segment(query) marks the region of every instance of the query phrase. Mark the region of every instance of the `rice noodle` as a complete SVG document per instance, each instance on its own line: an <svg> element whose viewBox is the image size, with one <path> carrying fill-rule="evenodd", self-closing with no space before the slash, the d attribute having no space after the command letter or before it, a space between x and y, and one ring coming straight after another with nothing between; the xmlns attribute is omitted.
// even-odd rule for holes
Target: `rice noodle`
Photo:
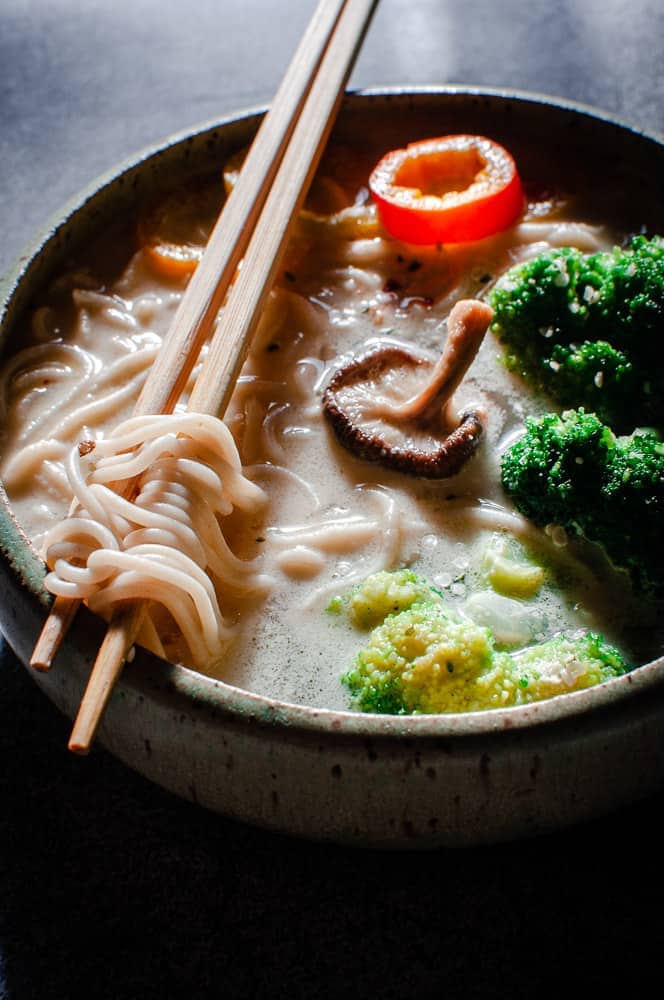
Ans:
<svg viewBox="0 0 664 1000"><path fill-rule="evenodd" d="M108 619L118 601L141 598L161 604L176 622L195 665L201 668L216 660L233 631L222 612L223 594L229 590L247 593L269 589L270 581L255 561L238 559L226 543L219 519L228 515L234 507L254 511L266 501L262 490L242 475L240 459L230 433L223 422L210 416L184 413L128 419L94 448L95 467L84 477L78 448L70 453L67 465L71 490L76 499L75 515L53 527L46 540L46 560L51 569L44 583L53 594L87 600L90 608ZM119 491L138 476L136 498L124 499Z"/></svg>

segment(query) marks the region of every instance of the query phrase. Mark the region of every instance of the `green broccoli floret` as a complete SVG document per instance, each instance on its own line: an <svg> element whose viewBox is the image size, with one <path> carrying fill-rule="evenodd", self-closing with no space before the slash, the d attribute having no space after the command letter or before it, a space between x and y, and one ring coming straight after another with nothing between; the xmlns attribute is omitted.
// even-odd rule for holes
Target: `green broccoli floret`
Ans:
<svg viewBox="0 0 664 1000"><path fill-rule="evenodd" d="M502 483L524 515L540 525L554 523L569 526L575 522L572 513L591 507L596 495L598 481L615 448L615 439L610 429L593 414L580 410L564 412L562 416L551 413L538 419L526 418L526 433L504 454L502 462Z"/></svg>
<svg viewBox="0 0 664 1000"><path fill-rule="evenodd" d="M496 650L490 630L467 619L462 619L437 600L416 603L402 612L390 613L371 632L366 646L358 653L354 665L341 679L351 693L353 706L365 712L395 714L467 712L517 705L584 688L625 672L628 668L619 652L593 632L573 638L561 636L512 655ZM378 576L384 580L385 574L374 574L370 590Z"/></svg>
<svg viewBox="0 0 664 1000"><path fill-rule="evenodd" d="M627 569L638 591L660 598L664 596L664 444L654 431L637 431L633 435L617 438L611 463L604 473L602 488L602 506L597 516L597 541L601 542L614 563Z"/></svg>
<svg viewBox="0 0 664 1000"><path fill-rule="evenodd" d="M630 436L618 437L594 415L579 409L558 415L548 414L538 420L526 419L526 433L502 457L502 483L523 514L541 526L554 522L601 545L614 565L627 570L637 591L656 598L664 597L664 547L662 541L662 527L664 516L664 447L657 433L651 430L637 431Z"/></svg>
<svg viewBox="0 0 664 1000"><path fill-rule="evenodd" d="M489 297L495 314L492 328L509 350L507 366L523 374L565 406L582 406L597 413L602 420L620 430L629 430L639 423L660 424L664 418L664 373L658 361L659 337L664 326L664 238L635 237L629 248L587 255L573 248L552 249L511 269L500 279Z"/></svg>
<svg viewBox="0 0 664 1000"><path fill-rule="evenodd" d="M346 596L333 599L327 610L334 612L345 610L353 624L361 628L371 628L382 621L390 614L395 614L407 609L416 603L423 602L436 603L442 601L442 595L423 578L407 569L392 571L380 571L369 576Z"/></svg>
<svg viewBox="0 0 664 1000"><path fill-rule="evenodd" d="M549 382L546 387L563 406L574 406L581 403L606 423L633 424L633 411L629 409L643 390L644 379L636 371L627 354L618 350L604 340L584 341L580 346L556 344L551 353Z"/></svg>

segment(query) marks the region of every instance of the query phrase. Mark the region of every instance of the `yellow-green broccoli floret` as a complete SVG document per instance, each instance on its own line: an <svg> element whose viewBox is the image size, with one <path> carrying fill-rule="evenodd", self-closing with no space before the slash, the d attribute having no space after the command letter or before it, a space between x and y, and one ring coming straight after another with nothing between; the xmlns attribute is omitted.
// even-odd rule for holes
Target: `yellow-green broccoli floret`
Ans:
<svg viewBox="0 0 664 1000"><path fill-rule="evenodd" d="M355 705L364 711L397 714L467 711L476 707L475 681L478 675L491 665L494 652L490 632L483 627L459 620L439 604L419 604L399 613L388 616L383 623L372 631L367 645L358 655L353 669L342 678L354 697Z"/></svg>
<svg viewBox="0 0 664 1000"><path fill-rule="evenodd" d="M518 705L582 689L622 674L629 669L620 652L596 633L585 633L572 637L560 636L511 654L497 650L491 630L445 607L437 590L409 570L374 573L346 597L335 600L335 610L346 612L353 624L374 625L365 647L359 652L352 668L341 679L351 693L353 707L365 712L397 715L478 711Z"/></svg>
<svg viewBox="0 0 664 1000"><path fill-rule="evenodd" d="M625 673L628 668L621 654L596 633L590 633L574 639L561 636L522 651L513 658L515 672L518 677L518 703L542 700L560 694L584 689Z"/></svg>
<svg viewBox="0 0 664 1000"><path fill-rule="evenodd" d="M333 612L346 611L351 622L361 628L372 628L381 622L388 616L406 610L419 602L442 603L441 594L424 579L410 570L404 569L395 571L382 571L372 574L350 592L347 597L334 599L328 609Z"/></svg>

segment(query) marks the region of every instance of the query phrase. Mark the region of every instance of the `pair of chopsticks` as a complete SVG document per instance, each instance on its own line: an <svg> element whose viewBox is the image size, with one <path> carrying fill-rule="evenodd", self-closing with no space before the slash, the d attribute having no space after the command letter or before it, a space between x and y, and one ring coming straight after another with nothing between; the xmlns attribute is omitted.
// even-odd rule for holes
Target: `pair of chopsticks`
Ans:
<svg viewBox="0 0 664 1000"><path fill-rule="evenodd" d="M225 305L188 403L189 411L224 415L285 250L291 224L302 205L343 98L345 86L378 0L320 0L272 104L250 149L238 180L215 225L203 256L188 285L170 329L135 407L135 414L172 413L220 310ZM70 750L87 754L116 682L140 628L148 603L132 602L115 611L97 656L69 740ZM57 597L29 661L36 670L48 670L81 602ZM231 289L231 282L243 257L245 261Z"/></svg>

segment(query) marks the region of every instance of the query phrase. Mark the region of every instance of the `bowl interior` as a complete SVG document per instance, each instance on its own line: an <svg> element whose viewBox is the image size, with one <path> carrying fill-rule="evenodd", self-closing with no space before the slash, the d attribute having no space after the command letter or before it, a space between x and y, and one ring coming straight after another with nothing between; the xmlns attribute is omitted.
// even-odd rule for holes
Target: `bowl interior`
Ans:
<svg viewBox="0 0 664 1000"><path fill-rule="evenodd" d="M612 221L627 233L647 229L664 232L664 208L660 195L664 150L662 142L588 111L521 96L444 90L420 93L376 92L348 96L333 135L342 144L367 147L372 155L419 138L458 132L490 135L513 151L523 177L545 187L565 176L568 187L582 196L589 218L602 218L610 201ZM2 344L16 347L23 319L49 280L69 261L78 258L101 231L118 231L118 220L134 214L157 194L219 168L231 153L250 142L261 116L253 112L174 138L159 149L146 152L93 184L43 235L9 282L2 312ZM621 680L572 698L474 716L398 719L362 717L275 702L209 679L181 667L172 667L169 674L192 699L202 699L263 718L277 710L293 724L399 735L437 735L444 731L473 733L549 722L613 702L634 690L633 680ZM42 586L43 566L17 523L3 493L0 544L11 573L36 602L49 603ZM662 661L641 669L644 685L661 681ZM95 641L79 630L76 640L87 642L91 653ZM154 669L156 660L141 653L147 663ZM368 140L367 121L372 123Z"/></svg>

